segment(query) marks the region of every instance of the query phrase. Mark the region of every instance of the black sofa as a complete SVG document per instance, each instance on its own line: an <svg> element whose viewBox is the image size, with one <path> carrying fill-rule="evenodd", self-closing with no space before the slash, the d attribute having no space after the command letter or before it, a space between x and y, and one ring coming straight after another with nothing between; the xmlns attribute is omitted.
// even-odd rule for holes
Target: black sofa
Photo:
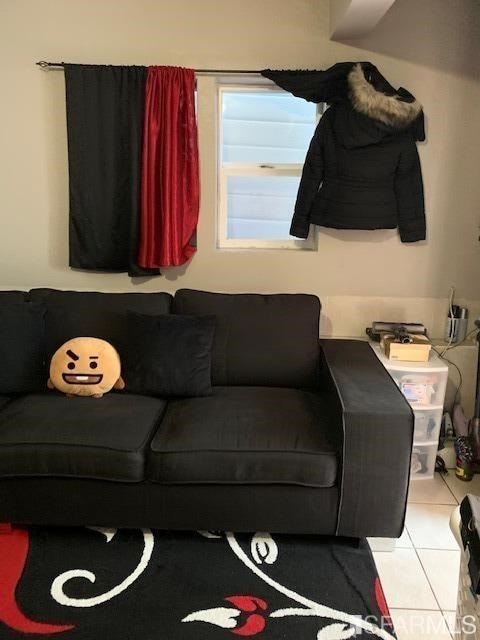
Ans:
<svg viewBox="0 0 480 640"><path fill-rule="evenodd" d="M81 525L197 530L267 531L285 533L398 537L403 528L413 431L412 410L366 342L359 340L318 340L320 302L311 295L220 294L180 289L173 297L166 293L116 294L35 289L28 292L0 292L0 304L44 304L46 353L49 357L65 340L85 334L110 340L122 354L126 344L126 315L128 310L151 314L176 314L215 315L216 327L212 356L212 396L170 399L115 392L99 399L69 399L52 392L0 398L0 521L21 524Z"/></svg>

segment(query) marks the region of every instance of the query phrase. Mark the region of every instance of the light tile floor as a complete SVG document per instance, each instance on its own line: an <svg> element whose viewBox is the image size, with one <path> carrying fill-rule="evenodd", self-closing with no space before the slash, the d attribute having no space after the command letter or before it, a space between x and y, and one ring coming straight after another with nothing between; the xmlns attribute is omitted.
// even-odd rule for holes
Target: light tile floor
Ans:
<svg viewBox="0 0 480 640"><path fill-rule="evenodd" d="M434 480L413 481L409 492L405 530L393 552L372 550L396 629L399 640L429 640L433 638L440 640L452 640L451 630L454 624L460 556L459 548L449 528L449 519L453 510L467 493L480 494L480 476L476 475L471 483L464 483L456 478L452 470L446 477L435 474ZM371 541L372 548L375 549L375 542Z"/></svg>

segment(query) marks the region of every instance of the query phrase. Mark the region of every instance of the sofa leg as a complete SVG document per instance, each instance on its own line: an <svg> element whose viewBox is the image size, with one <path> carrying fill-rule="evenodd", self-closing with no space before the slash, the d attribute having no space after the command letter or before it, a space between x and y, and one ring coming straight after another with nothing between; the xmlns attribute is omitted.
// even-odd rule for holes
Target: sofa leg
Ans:
<svg viewBox="0 0 480 640"><path fill-rule="evenodd" d="M3 534L8 534L12 532L13 528L11 523L0 523L0 535Z"/></svg>

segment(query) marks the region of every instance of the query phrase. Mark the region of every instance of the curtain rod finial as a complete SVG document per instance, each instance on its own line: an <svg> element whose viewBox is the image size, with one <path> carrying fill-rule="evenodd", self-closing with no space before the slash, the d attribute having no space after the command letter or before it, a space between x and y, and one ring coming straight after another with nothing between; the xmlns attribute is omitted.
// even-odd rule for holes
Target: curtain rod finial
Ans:
<svg viewBox="0 0 480 640"><path fill-rule="evenodd" d="M48 62L43 60L41 61L36 62L36 65L40 67L42 69L47 70L51 68L58 67L64 67L64 63L62 62Z"/></svg>

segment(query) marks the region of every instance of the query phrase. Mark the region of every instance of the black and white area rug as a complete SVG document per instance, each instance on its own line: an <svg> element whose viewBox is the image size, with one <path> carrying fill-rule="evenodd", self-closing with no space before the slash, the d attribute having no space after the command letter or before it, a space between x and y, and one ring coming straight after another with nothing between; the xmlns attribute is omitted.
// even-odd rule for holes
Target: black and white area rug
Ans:
<svg viewBox="0 0 480 640"><path fill-rule="evenodd" d="M367 542L357 547L338 540L309 537L203 532L188 533L86 528L37 528L31 527L0 534L0 639L15 640L35 637L74 640L227 640L236 636L265 640L340 640L348 638L395 638L383 592Z"/></svg>

